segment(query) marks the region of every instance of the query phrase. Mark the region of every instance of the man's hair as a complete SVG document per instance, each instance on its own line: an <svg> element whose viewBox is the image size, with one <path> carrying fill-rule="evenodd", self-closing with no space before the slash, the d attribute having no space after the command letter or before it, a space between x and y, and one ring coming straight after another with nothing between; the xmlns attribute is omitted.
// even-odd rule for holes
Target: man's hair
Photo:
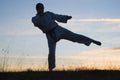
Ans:
<svg viewBox="0 0 120 80"><path fill-rule="evenodd" d="M37 3L36 6L36 10L40 9L38 8L44 9L44 5L41 3Z"/></svg>

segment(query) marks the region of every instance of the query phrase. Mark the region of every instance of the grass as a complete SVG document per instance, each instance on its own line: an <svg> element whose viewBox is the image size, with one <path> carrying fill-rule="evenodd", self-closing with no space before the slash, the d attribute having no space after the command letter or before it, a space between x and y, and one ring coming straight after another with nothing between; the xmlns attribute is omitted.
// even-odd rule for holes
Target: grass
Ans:
<svg viewBox="0 0 120 80"><path fill-rule="evenodd" d="M80 70L78 71L55 71L51 72L45 71L32 71L16 72L0 72L0 80L120 80L120 75L119 77L120 71L116 70Z"/></svg>
<svg viewBox="0 0 120 80"><path fill-rule="evenodd" d="M9 56L8 58L9 52L9 50L7 49L2 49L0 56L0 71L3 71L1 72L7 71L9 65L8 64Z"/></svg>

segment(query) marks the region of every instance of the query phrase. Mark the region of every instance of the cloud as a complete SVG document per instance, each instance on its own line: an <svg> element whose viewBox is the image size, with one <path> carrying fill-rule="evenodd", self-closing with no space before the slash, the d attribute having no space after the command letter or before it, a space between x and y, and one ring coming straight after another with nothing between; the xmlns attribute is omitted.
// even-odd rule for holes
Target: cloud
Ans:
<svg viewBox="0 0 120 80"><path fill-rule="evenodd" d="M96 59L100 58L98 59L105 58L103 59L107 58L105 59L111 59L115 58L116 60L116 57L120 57L120 55L115 53L120 53L120 47L116 47L114 48L102 48L90 50L86 51L78 52L78 54L67 56L66 56L62 57L64 56L58 58L66 59L68 59L72 60L70 59L75 60L80 60L93 59L98 58Z"/></svg>
<svg viewBox="0 0 120 80"><path fill-rule="evenodd" d="M87 53L85 54L98 54L107 53L111 53L120 52L120 47L117 47L113 48L103 48L92 50L82 52L83 54Z"/></svg>
<svg viewBox="0 0 120 80"><path fill-rule="evenodd" d="M118 51L116 50L120 51L120 47L116 47L118 48L112 48L110 49L115 50Z"/></svg>
<svg viewBox="0 0 120 80"><path fill-rule="evenodd" d="M74 19L70 21L79 22L119 22L120 24L120 19L114 18L115 19L105 18L99 18L93 19L95 18L91 19L93 18L89 19Z"/></svg>
<svg viewBox="0 0 120 80"><path fill-rule="evenodd" d="M105 18L107 19L103 18L98 18L94 19L90 18L92 19L72 19L68 22L70 22L68 25L70 26L71 30L83 32L93 32L94 29L94 32L120 32L120 19L117 19L113 18L115 19Z"/></svg>

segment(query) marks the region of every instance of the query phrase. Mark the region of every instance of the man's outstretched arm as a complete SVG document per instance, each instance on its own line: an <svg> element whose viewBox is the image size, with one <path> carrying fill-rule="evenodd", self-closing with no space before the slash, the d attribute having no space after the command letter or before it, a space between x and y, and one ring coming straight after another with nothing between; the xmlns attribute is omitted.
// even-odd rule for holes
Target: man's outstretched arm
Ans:
<svg viewBox="0 0 120 80"><path fill-rule="evenodd" d="M59 22L66 23L67 23L68 20L72 18L72 16L64 15L56 14L52 13L52 15L53 19L54 19Z"/></svg>

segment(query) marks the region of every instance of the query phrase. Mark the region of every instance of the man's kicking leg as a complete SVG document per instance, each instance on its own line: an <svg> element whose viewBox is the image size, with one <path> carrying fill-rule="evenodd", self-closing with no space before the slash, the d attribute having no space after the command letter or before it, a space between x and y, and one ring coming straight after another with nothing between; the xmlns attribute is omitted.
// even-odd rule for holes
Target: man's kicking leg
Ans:
<svg viewBox="0 0 120 80"><path fill-rule="evenodd" d="M66 29L64 29L63 33L60 38L62 39L66 39L71 41L81 43L87 45L85 46L89 46L92 42L93 43L100 46L101 44L101 42L97 41L82 35L74 33Z"/></svg>

